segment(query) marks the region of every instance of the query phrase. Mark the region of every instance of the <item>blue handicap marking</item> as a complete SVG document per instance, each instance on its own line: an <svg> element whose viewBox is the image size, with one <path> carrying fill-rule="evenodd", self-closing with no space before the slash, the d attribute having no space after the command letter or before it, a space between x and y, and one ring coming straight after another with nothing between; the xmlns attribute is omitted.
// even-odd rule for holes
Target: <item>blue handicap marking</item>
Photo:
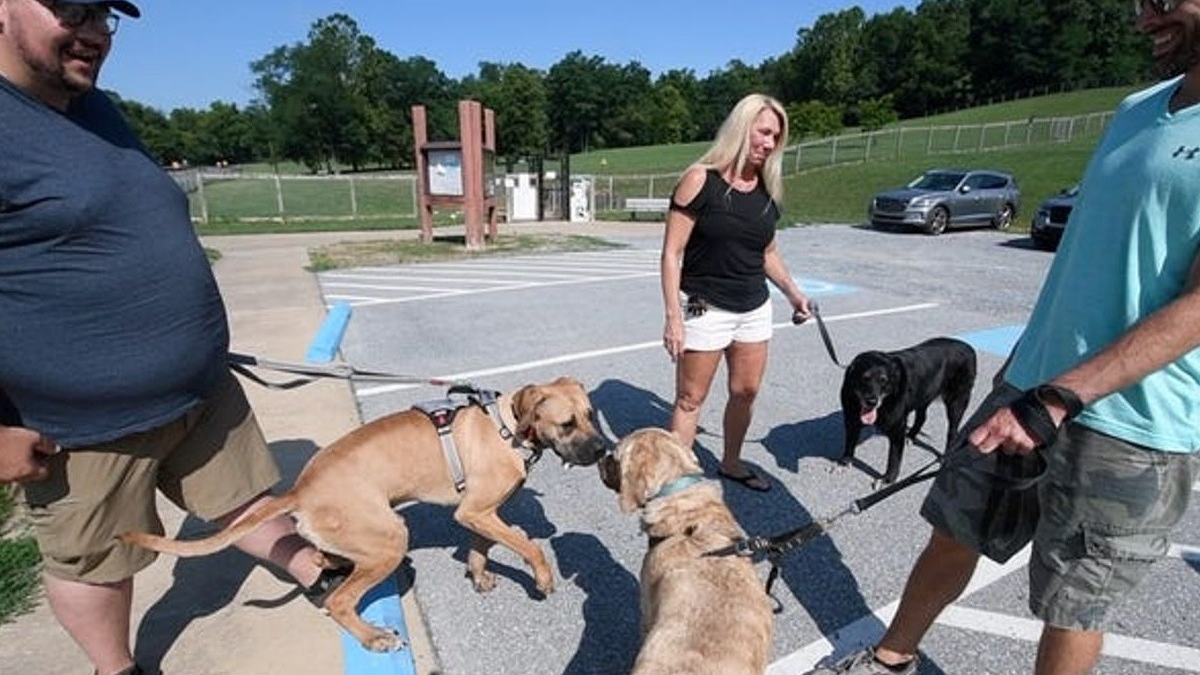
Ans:
<svg viewBox="0 0 1200 675"><path fill-rule="evenodd" d="M359 610L364 621L394 632L405 642L406 647L392 652L372 652L365 649L358 640L345 631L341 630L345 671L346 675L415 675L416 668L400 600L400 588L397 582L397 571L387 577L366 594L359 604Z"/></svg>
<svg viewBox="0 0 1200 675"><path fill-rule="evenodd" d="M816 279L793 277L793 279L800 287L803 292L810 297L823 297L853 293L859 290L855 287L820 280ZM772 284L771 288L773 292L778 293L779 291Z"/></svg>
<svg viewBox="0 0 1200 675"><path fill-rule="evenodd" d="M957 336L976 349L1005 357L1009 355L1026 327L1023 323L1007 326L971 332Z"/></svg>
<svg viewBox="0 0 1200 675"><path fill-rule="evenodd" d="M327 363L333 360L339 348L351 315L351 308L348 302L338 302L329 309L326 317L309 346L306 355L306 360L310 363Z"/></svg>

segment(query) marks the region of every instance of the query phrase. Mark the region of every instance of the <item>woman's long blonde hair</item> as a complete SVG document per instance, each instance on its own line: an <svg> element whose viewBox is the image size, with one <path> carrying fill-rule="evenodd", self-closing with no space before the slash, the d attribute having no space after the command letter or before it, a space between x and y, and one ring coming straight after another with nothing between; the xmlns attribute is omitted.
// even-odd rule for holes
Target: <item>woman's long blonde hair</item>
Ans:
<svg viewBox="0 0 1200 675"><path fill-rule="evenodd" d="M749 152L750 132L755 120L762 111L770 109L780 120L780 136L776 147L766 159L760 172L760 179L772 200L779 205L783 204L782 158L788 137L788 116L782 105L777 99L763 94L753 93L742 98L734 107L720 126L713 144L693 165L724 172L732 167L735 177L740 176L746 164Z"/></svg>

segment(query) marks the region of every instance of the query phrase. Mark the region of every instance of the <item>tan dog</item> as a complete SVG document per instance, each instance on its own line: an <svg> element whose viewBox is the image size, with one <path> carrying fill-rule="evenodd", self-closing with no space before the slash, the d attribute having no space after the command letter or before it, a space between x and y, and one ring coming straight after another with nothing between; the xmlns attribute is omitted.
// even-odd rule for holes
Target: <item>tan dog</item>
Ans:
<svg viewBox="0 0 1200 675"><path fill-rule="evenodd" d="M541 548L518 529L503 522L496 511L521 486L527 476L524 458L512 442L503 439L497 426L481 406L473 405L458 410L451 427L465 479L464 491L458 492L434 425L423 411L412 409L386 416L360 427L315 454L301 472L291 490L221 532L202 540L180 541L144 533L127 533L119 537L125 542L185 557L204 555L225 548L274 516L292 514L299 533L322 552L317 563L329 567L324 553L352 561L353 572L324 602L329 615L370 650L385 651L403 647L397 635L364 622L355 609L362 596L402 563L408 547L408 527L392 507L400 502L415 501L457 506L453 517L473 533L467 567L478 592L493 590L496 578L486 568L488 550L496 541L515 551L532 568L537 588L544 593L553 592L553 573ZM593 425L591 404L581 383L569 378L560 378L548 384L530 385L497 397L501 420L527 448L552 448L565 463L581 465L595 464L608 447Z"/></svg>
<svg viewBox="0 0 1200 675"><path fill-rule="evenodd" d="M620 508L627 513L640 508L642 528L651 541L640 574L643 642L632 673L636 675L757 675L764 672L772 643L772 608L761 581L748 557L704 555L729 545L746 536L723 501L718 486L705 479L693 452L682 444L676 435L660 429L646 428L630 434L620 441L613 456L604 457L599 466L603 483L618 492Z"/></svg>

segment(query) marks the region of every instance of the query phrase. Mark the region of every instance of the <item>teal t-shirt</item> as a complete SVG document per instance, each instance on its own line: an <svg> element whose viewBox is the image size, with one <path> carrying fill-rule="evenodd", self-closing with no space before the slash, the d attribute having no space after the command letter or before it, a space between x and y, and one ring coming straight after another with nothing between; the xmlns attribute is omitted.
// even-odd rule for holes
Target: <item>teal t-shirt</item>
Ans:
<svg viewBox="0 0 1200 675"><path fill-rule="evenodd" d="M1180 81L1174 78L1132 95L1122 102L1088 165L1062 241L1006 375L1009 384L1025 389L1054 378L1112 342L1131 326L1176 299L1184 288L1200 242L1200 105L1170 113L1167 106ZM1188 453L1200 450L1200 351L1192 351L1133 385L1089 404L1077 422L1117 438L1162 451Z"/></svg>

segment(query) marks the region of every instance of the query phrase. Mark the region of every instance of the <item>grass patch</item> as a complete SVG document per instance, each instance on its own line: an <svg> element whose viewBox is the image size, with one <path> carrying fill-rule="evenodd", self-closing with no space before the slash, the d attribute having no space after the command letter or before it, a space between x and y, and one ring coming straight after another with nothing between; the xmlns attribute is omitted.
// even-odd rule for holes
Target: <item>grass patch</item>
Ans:
<svg viewBox="0 0 1200 675"><path fill-rule="evenodd" d="M38 576L40 557L35 541L24 532L23 526L14 525L16 510L16 486L0 486L0 625L33 608L39 584Z"/></svg>
<svg viewBox="0 0 1200 675"><path fill-rule="evenodd" d="M1098 138L1093 137L1049 146L1023 146L1002 150L843 165L814 170L786 179L785 221L805 223L861 223L865 221L868 201L878 191L902 186L921 173L934 167L987 168L1011 172L1016 176L1022 193L1021 205L1013 229L1017 231L1027 230L1030 218L1040 202L1078 181Z"/></svg>
<svg viewBox="0 0 1200 675"><path fill-rule="evenodd" d="M316 272L354 267L473 258L530 253L579 251L603 249L624 248L623 244L615 243L593 236L553 234L520 234L516 235L500 235L480 250L468 250L465 246L465 238L461 236L437 237L430 244L416 240L372 240L340 243L309 249L310 271Z"/></svg>

